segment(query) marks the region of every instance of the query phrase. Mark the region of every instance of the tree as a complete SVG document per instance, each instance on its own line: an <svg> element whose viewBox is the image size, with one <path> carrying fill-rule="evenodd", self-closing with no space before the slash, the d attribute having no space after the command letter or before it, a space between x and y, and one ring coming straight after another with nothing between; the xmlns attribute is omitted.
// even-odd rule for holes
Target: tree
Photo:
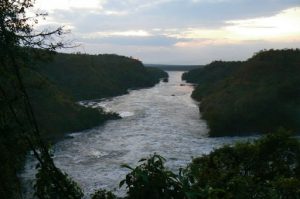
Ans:
<svg viewBox="0 0 300 199"><path fill-rule="evenodd" d="M166 169L164 165L165 159L159 155L155 154L150 157L146 159L142 159L139 161L141 164L135 168L131 168L131 167L127 165L122 166L131 170L130 174L127 174L125 179L120 182L120 188L126 183L128 198L158 199L162 198L166 199L171 198L175 199L186 198L185 193L184 184L180 181L183 180L172 172Z"/></svg>
<svg viewBox="0 0 300 199"><path fill-rule="evenodd" d="M3 150L0 155L1 161L7 163L0 166L0 174L1 182L0 195L5 198L20 198L20 190L15 182L7 182L6 180L12 177L16 178L15 158L20 160L24 154L24 149L28 148L33 151L34 155L39 163L38 165L39 171L37 175L36 190L36 195L40 198L81 198L83 194L80 188L69 178L55 166L48 148L40 137L40 133L28 95L22 79L21 71L30 66L36 59L40 59L45 52L50 52L60 48L68 47L67 44L62 42L62 35L66 33L61 26L53 30L36 31L35 27L38 23L40 19L44 19L47 13L37 13L31 17L28 10L33 8L34 4L34 0L0 0L0 104L0 122L0 139ZM6 170L12 175L5 176Z"/></svg>

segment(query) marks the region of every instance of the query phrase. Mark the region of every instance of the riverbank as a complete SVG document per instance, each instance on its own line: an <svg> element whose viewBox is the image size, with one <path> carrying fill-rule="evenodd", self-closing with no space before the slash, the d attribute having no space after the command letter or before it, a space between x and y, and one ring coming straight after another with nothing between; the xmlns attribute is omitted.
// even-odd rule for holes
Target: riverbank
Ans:
<svg viewBox="0 0 300 199"><path fill-rule="evenodd" d="M300 53L299 49L286 49L282 50L276 50L262 51L257 53L246 61L242 62L229 62L217 61L212 63L201 69L192 70L182 76L184 80L198 84L191 96L196 100L201 102L199 108L202 114L202 118L207 121L210 131L210 136L221 136L236 135L243 136L255 133L263 134L271 132L276 132L279 128L283 127L294 132L300 133L300 97L299 93L300 77Z"/></svg>
<svg viewBox="0 0 300 199"><path fill-rule="evenodd" d="M30 62L31 66L20 68L20 72L29 97L29 101L32 106L40 133L41 137L47 145L58 141L64 139L66 134L81 131L104 124L106 121L120 118L120 116L111 112L106 112L101 108L95 109L81 106L76 102L80 99L88 99L100 97L115 96L126 93L128 89L146 87L150 87L159 82L159 79L168 75L163 71L145 68L140 61L128 57L113 55L90 55L68 54L55 53L47 62ZM10 102L14 103L19 119L23 124L15 124L8 105L4 100L2 108L3 118L8 118L2 126L3 130L0 137L1 148L0 153L1 162L6 162L1 168L1 186L0 193L15 195L21 193L17 174L23 167L25 156L29 148L22 132L22 125L29 127L28 120L25 115L22 98L14 87L14 84L9 85L10 81L15 80L13 76L9 76L9 74L3 74L4 88ZM31 129L27 129L26 136L30 136ZM46 52L41 51L44 57Z"/></svg>
<svg viewBox="0 0 300 199"><path fill-rule="evenodd" d="M122 56L114 55L100 55L72 54L56 53L51 57L51 61L37 63L32 70L28 71L24 75L27 86L39 126L42 132L42 137L48 140L56 140L62 138L65 133L69 133L86 129L102 124L107 120L120 118L117 114L106 112L100 108L96 109L79 106L76 101L112 97L126 94L129 89L151 87L158 83L160 79L169 76L165 72L159 69L147 68L138 60Z"/></svg>
<svg viewBox="0 0 300 199"><path fill-rule="evenodd" d="M87 196L91 193L100 188L105 188L109 190L116 189L115 193L124 194L124 189L119 190L118 185L128 172L128 170L119 166L126 163L134 167L140 159L154 153L158 153L167 159L166 166L175 172L181 167L185 167L191 160L191 157L197 157L210 152L215 148L221 147L225 144L232 144L238 141L252 139L256 137L231 137L209 138L206 122L199 117L199 111L197 108L197 103L190 96L194 87L180 80L183 72L169 72L169 82L161 82L153 87L137 90L132 90L128 94L107 99L103 101L88 101L84 105L96 108L101 107L105 109L122 115L124 119L118 120L110 120L103 125L83 132L78 132L72 135L73 139L65 139L53 146L54 156L54 160L57 166L70 175L74 180L80 184ZM26 171L23 176L28 180L34 178L34 164L30 161L26 167Z"/></svg>

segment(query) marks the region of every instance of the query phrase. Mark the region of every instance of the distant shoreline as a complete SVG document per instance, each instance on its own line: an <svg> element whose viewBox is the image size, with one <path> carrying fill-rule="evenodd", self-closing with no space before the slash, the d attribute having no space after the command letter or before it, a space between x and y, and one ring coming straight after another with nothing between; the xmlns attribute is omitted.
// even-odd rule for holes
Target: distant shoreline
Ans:
<svg viewBox="0 0 300 199"><path fill-rule="evenodd" d="M204 65L174 65L158 64L144 64L145 67L153 67L161 69L167 71L188 71L190 70L204 67Z"/></svg>

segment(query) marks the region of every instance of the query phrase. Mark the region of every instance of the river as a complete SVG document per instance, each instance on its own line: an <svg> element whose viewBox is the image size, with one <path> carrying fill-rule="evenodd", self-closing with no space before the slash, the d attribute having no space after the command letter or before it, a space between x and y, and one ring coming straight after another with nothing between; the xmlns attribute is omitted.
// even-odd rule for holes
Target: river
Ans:
<svg viewBox="0 0 300 199"><path fill-rule="evenodd" d="M136 166L139 159L150 156L150 154L157 153L165 157L167 161L166 166L175 171L176 171L190 162L192 157L197 157L208 153L214 149L227 144L231 144L239 140L245 140L250 138L233 137L209 138L207 133L208 129L205 121L201 119L197 103L190 97L193 87L181 80L182 72L169 72L169 83L162 82L151 88L130 91L130 93L122 96L100 101L100 100L81 102L81 104L95 108L99 107L103 107L107 110L117 112L123 117L119 120L108 121L104 125L88 130L71 134L72 139L66 139L58 143L53 147L54 153L54 160L57 166L67 173L83 187L85 193L88 195L96 189L103 188L111 190L118 194L124 193L124 190L118 190L118 184L129 171L125 168L121 168L120 165L125 163L131 166ZM33 182L34 170L34 161L29 157L22 177L27 185Z"/></svg>

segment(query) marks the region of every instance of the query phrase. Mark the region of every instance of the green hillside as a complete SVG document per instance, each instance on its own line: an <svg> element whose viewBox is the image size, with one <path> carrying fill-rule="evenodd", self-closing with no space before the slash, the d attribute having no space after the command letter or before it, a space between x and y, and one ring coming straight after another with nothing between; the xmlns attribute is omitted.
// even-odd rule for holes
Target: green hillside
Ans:
<svg viewBox="0 0 300 199"><path fill-rule="evenodd" d="M60 137L66 132L73 132L93 127L100 124L109 119L119 118L116 114L106 113L100 108L96 109L88 108L78 105L76 101L81 100L96 99L106 97L110 97L126 93L128 89L146 87L152 86L156 83L158 83L160 78L167 76L167 73L159 69L149 68L145 68L142 63L136 60L122 56L114 55L91 55L67 54L57 53L51 61L40 63L34 66L33 70L24 70L24 76L39 124L46 138L56 138Z"/></svg>
<svg viewBox="0 0 300 199"><path fill-rule="evenodd" d="M199 100L203 97L202 96L208 95L209 92L213 90L213 87L217 86L219 82L230 75L240 67L242 62L229 62L219 61L215 61L205 66L206 67L190 70L189 72L185 72L182 76L182 79L187 81L193 83L197 84L197 87L192 94L192 97Z"/></svg>
<svg viewBox="0 0 300 199"><path fill-rule="evenodd" d="M160 78L168 76L167 74L160 69L153 73L151 69L145 68L141 62L135 59L122 56L105 54L101 55L73 54L65 54L59 53L54 56L52 61L45 64L37 65L39 66L35 69L45 76L52 82L61 88L65 92L69 94L77 100L97 99L105 97L109 97L127 93L127 89L132 88L150 87L158 83Z"/></svg>
<svg viewBox="0 0 300 199"><path fill-rule="evenodd" d="M44 138L53 140L61 137L67 132L72 132L86 129L100 124L109 119L114 119L120 117L116 114L110 113L106 113L100 109L96 109L88 108L78 105L72 98L61 91L56 85L52 84L44 77L38 73L34 71L29 70L25 71L24 69L23 74L25 79L31 100L38 123L42 131L42 135Z"/></svg>
<svg viewBox="0 0 300 199"><path fill-rule="evenodd" d="M245 135L253 133L266 133L282 127L298 132L300 131L300 50L285 49L287 50L277 50L261 51L245 62L219 62L217 67L214 62L202 69L193 70L183 75L183 78L190 82L199 84L195 89L192 95L195 99L201 101L200 109L203 119L207 120L210 130L210 136L237 135Z"/></svg>
<svg viewBox="0 0 300 199"><path fill-rule="evenodd" d="M53 58L46 63L42 62L38 62L33 65L26 66L20 65L20 72L29 97L42 138L46 143L56 141L63 137L68 133L87 129L101 124L110 119L116 119L120 117L114 113L106 113L101 108L95 109L89 108L78 105L78 100L108 97L126 93L128 88L138 88L151 86L158 82L161 77L168 74L158 69L145 69L141 63L135 60L121 56L113 55L101 55L97 56L81 55L56 54ZM8 68L2 67L0 75L1 87L1 94L0 99L1 103L0 162L2 163L0 167L0 196L7 198L20 198L21 188L18 174L24 163L26 154L29 147L25 139L30 136L31 128L25 114L24 107L24 97L18 87L17 81L12 71L8 70L12 67L10 61L0 59L0 63L3 63ZM87 58L95 59L99 62L87 62ZM37 61L29 56L28 59L32 61ZM14 111L19 119L15 119ZM24 133L22 129L27 130ZM30 55L29 51L25 51Z"/></svg>

